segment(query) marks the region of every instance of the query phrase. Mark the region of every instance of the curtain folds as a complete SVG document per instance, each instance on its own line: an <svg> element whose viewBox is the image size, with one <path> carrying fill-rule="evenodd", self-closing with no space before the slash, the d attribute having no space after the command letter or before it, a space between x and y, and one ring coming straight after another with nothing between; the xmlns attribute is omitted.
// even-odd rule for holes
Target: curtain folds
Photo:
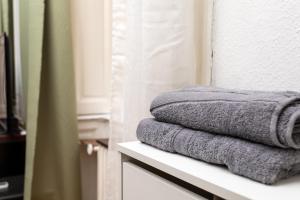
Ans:
<svg viewBox="0 0 300 200"><path fill-rule="evenodd" d="M196 83L195 35L194 34L194 0L116 0L113 1L112 62L112 106L111 129L108 160L108 171L106 180L107 186L105 191L106 195L105 200L116 200L121 198L120 190L120 166L115 164L119 161L119 154L116 153L116 143L121 142L135 140L135 133L138 122L145 117L149 117L149 111L150 103L156 95L164 91L182 87Z"/></svg>
<svg viewBox="0 0 300 200"><path fill-rule="evenodd" d="M7 35L12 35L12 23L11 25L12 20L11 15L12 17L12 1L8 0L0 0L0 32L6 32Z"/></svg>
<svg viewBox="0 0 300 200"><path fill-rule="evenodd" d="M25 174L25 200L72 200L81 199L80 188L79 151L76 117L76 106L74 74L72 54L69 4L69 0L29 0L21 2L20 6L21 10L21 40L22 66L25 72L24 75L27 85L27 128L26 170Z"/></svg>

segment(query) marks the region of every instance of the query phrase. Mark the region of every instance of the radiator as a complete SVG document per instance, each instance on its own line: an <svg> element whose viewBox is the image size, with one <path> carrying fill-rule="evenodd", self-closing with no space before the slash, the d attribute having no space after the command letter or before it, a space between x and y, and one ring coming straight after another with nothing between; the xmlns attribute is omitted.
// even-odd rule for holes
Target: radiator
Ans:
<svg viewBox="0 0 300 200"><path fill-rule="evenodd" d="M104 189L105 185L104 183L105 179L106 165L107 151L106 142L97 141L83 141L81 147L81 166L82 188L82 200L104 200Z"/></svg>
<svg viewBox="0 0 300 200"><path fill-rule="evenodd" d="M107 147L100 145L99 146L97 153L97 187L97 200L104 200L105 179L106 166L107 150L108 152Z"/></svg>

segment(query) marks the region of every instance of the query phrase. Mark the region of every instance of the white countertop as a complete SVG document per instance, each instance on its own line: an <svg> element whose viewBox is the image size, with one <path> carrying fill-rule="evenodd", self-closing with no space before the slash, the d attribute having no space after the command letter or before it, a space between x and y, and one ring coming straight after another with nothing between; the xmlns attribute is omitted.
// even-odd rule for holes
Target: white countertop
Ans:
<svg viewBox="0 0 300 200"><path fill-rule="evenodd" d="M300 175L281 181L277 184L272 186L265 185L231 173L226 168L210 164L183 156L162 151L137 141L133 142L122 143L118 145L119 150L121 153L140 161L189 183L221 197L232 200L248 199L263 200L269 200L300 199Z"/></svg>

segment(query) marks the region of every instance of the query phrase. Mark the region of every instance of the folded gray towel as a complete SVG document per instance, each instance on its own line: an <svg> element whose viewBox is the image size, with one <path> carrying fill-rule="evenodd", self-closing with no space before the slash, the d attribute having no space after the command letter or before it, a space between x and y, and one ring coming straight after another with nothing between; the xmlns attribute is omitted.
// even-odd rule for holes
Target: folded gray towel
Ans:
<svg viewBox="0 0 300 200"><path fill-rule="evenodd" d="M182 125L188 128L238 137L256 142L279 147L300 149L300 94L295 92L272 92L250 91L243 91L206 87L194 87L166 93L162 94L153 100L150 110L153 116L159 121Z"/></svg>
<svg viewBox="0 0 300 200"><path fill-rule="evenodd" d="M285 149L263 145L228 136L211 134L206 132L188 129L178 125L170 124L156 121L153 119L143 119L140 123L137 129L137 136L139 140L165 151L182 154L193 158L216 164L226 165L230 171L236 174L241 175L266 184L272 184L281 179L283 179L300 173L300 151L292 149Z"/></svg>

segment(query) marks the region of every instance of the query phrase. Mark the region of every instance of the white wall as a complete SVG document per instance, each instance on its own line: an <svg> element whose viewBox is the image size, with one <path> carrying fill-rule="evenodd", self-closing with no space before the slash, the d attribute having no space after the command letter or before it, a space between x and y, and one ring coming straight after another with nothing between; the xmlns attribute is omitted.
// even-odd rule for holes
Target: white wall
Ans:
<svg viewBox="0 0 300 200"><path fill-rule="evenodd" d="M215 0L214 34L213 47L214 52L213 67L213 81L216 86L232 88L239 88L269 90L295 90L300 91L300 1L294 0L245 0L241 1L231 0Z"/></svg>

